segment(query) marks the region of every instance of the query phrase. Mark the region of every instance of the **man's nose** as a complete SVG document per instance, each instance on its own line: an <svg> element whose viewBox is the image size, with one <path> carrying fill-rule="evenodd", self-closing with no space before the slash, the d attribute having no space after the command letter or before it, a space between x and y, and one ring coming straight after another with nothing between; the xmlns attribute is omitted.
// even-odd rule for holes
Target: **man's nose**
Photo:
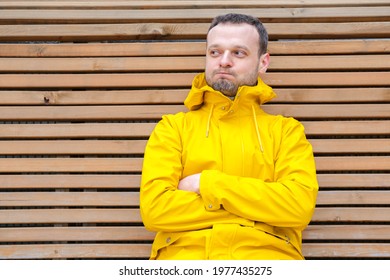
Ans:
<svg viewBox="0 0 390 280"><path fill-rule="evenodd" d="M223 67L231 67L233 63L232 59L231 54L229 51L225 51L221 57L220 62L220 66Z"/></svg>

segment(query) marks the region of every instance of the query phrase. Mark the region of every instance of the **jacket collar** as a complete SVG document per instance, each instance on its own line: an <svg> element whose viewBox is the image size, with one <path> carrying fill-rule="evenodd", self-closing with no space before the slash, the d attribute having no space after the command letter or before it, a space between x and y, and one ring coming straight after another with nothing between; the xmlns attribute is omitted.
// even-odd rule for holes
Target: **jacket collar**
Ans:
<svg viewBox="0 0 390 280"><path fill-rule="evenodd" d="M193 81L191 89L184 103L185 105L190 111L199 109L201 107L206 103L221 103L226 102L231 100L220 92L216 91L207 84L205 78L205 74L201 73L196 76ZM273 99L276 95L272 88L267 85L258 77L258 82L256 86L241 86L238 90L235 100L238 99L240 100L240 107L248 105L248 108L254 104L260 105L265 103Z"/></svg>

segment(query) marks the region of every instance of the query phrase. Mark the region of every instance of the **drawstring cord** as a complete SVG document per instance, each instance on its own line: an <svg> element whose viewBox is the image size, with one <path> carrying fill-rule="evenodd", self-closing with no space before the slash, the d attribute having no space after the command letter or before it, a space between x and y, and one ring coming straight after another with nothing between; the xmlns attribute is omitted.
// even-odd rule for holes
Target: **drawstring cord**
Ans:
<svg viewBox="0 0 390 280"><path fill-rule="evenodd" d="M208 118L206 132L206 138L208 138L209 134L211 119L214 107L214 104L212 104Z"/></svg>
<svg viewBox="0 0 390 280"><path fill-rule="evenodd" d="M263 146L260 133L259 130L258 124L256 116L256 114L255 109L253 104L252 107L253 117L254 121L257 135L257 138L259 143L260 149L263 154L264 151Z"/></svg>

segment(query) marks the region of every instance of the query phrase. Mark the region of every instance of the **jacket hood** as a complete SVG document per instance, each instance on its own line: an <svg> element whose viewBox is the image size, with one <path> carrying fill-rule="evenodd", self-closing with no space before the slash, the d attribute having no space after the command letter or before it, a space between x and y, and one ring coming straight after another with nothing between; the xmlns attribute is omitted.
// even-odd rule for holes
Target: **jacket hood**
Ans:
<svg viewBox="0 0 390 280"><path fill-rule="evenodd" d="M207 92L217 92L211 87L207 84L205 77L205 73L201 73L196 76L193 81L191 89L187 97L184 102L185 105L190 111L199 109L203 105L204 99L204 94ZM245 95L254 99L256 103L260 105L265 103L276 97L276 95L272 88L264 83L259 77L258 80L257 85L253 86L243 86L239 87L238 92L241 95Z"/></svg>

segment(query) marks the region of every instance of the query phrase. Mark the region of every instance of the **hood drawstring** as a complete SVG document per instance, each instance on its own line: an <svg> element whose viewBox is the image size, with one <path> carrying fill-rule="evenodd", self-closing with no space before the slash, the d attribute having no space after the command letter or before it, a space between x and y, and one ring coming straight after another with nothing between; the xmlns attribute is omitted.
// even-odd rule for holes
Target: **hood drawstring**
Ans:
<svg viewBox="0 0 390 280"><path fill-rule="evenodd" d="M258 142L259 142L260 149L263 154L264 151L263 146L260 133L259 131L259 127L258 124L255 110L254 105L252 105L252 109L254 122L256 130Z"/></svg>
<svg viewBox="0 0 390 280"><path fill-rule="evenodd" d="M214 104L212 104L208 118L206 132L206 138L208 138L209 134L211 119L214 107Z"/></svg>

